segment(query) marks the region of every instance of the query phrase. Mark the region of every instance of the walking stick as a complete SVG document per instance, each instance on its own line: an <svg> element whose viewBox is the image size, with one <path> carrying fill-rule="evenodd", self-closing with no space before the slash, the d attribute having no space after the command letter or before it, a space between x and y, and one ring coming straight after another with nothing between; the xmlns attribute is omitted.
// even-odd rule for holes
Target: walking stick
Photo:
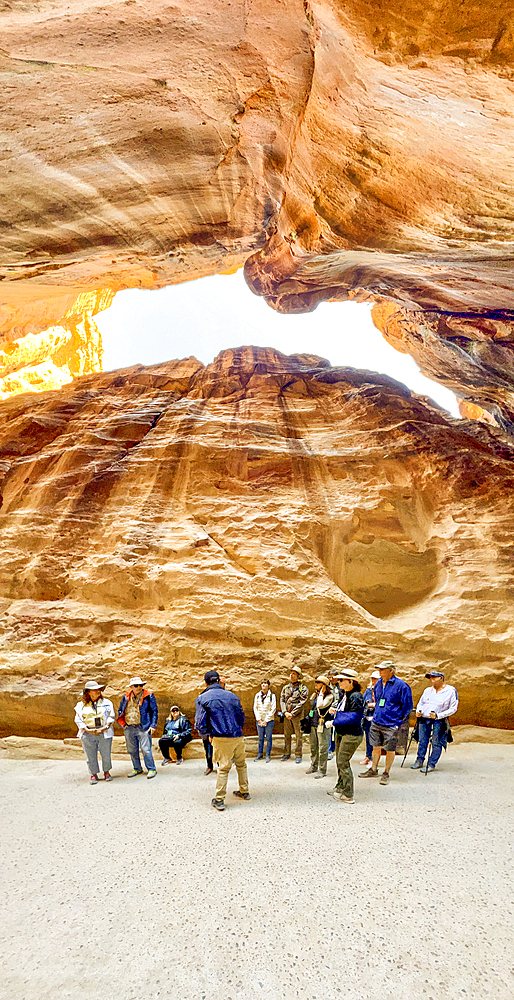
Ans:
<svg viewBox="0 0 514 1000"><path fill-rule="evenodd" d="M413 728L405 753L404 757L400 766L403 767L404 764L407 756L418 725L418 720L416 720L416 722Z"/></svg>

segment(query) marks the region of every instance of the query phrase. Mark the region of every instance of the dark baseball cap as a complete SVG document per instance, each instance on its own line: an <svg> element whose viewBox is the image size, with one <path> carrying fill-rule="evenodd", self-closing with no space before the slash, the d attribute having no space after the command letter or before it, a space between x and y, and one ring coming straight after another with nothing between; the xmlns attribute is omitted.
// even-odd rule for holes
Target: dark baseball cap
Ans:
<svg viewBox="0 0 514 1000"><path fill-rule="evenodd" d="M218 672L214 670L210 670L205 673L204 678L205 684L209 685L220 681L220 676Z"/></svg>
<svg viewBox="0 0 514 1000"><path fill-rule="evenodd" d="M435 671L431 671L425 674L425 678L429 679L434 678L443 678L444 680L444 674L441 672Z"/></svg>

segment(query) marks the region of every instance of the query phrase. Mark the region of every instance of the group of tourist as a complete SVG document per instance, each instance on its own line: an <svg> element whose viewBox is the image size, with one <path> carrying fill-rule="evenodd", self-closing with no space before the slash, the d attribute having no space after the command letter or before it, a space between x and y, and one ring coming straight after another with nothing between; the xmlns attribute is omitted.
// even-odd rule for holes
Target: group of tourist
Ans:
<svg viewBox="0 0 514 1000"><path fill-rule="evenodd" d="M264 679L252 703L258 734L257 760L270 761L275 717L284 723L284 752L280 759L285 762L291 758L292 739L295 735L295 763L302 764L304 734L309 736L311 761L307 773L319 778L326 777L328 760L335 754L338 780L328 794L344 803L354 803L354 783L351 760L365 738L366 752L362 763L368 767L358 777L378 778L381 785L388 784L401 730L407 729L413 704L411 687L397 676L395 662L387 660L380 663L371 675L369 685L363 693L355 669L349 668L316 677L314 693L310 695L299 668L292 668L289 682L281 690L279 712L269 679ZM196 699L195 728L203 740L207 763L205 774L210 774L217 764L216 791L211 805L219 811L224 810L228 776L233 763L236 767L239 787L233 795L246 800L250 798L243 731L245 716L239 698L226 688L225 679L214 669L205 674L205 689ZM458 697L455 688L445 682L444 673L429 670L424 676L431 681L416 706L417 723L413 735L418 741L417 757L411 768L429 773L434 770L449 736L449 719L458 709ZM143 774L141 754L149 780L157 775L151 745L158 721L157 700L140 677L132 677L119 705L117 720L123 731L133 768L128 778ZM104 696L104 687L95 681L88 681L75 710L75 718L90 773L91 785L99 781L99 754L105 780L111 780L111 752L115 714L112 702ZM181 764L183 749L193 737L193 726L175 703L170 709L159 744L163 766L173 763L169 751L174 750L176 764ZM379 765L382 752L385 756L385 766L379 777Z"/></svg>

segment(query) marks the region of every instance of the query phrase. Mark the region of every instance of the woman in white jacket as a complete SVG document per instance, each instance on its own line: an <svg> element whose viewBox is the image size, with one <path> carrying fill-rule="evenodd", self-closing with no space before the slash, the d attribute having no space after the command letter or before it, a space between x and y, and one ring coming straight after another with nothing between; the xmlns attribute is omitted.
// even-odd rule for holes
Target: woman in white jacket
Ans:
<svg viewBox="0 0 514 1000"><path fill-rule="evenodd" d="M258 753L255 759L259 760L263 759L264 743L266 737L266 762L270 761L272 745L272 735L276 710L276 697L271 690L270 681L266 679L262 681L260 690L255 694L253 709L257 724L258 742Z"/></svg>
<svg viewBox="0 0 514 1000"><path fill-rule="evenodd" d="M78 735L81 740L90 773L90 782L93 786L98 783L98 752L100 752L105 781L111 781L111 749L114 732L113 725L115 718L114 708L112 702L103 696L103 686L94 681L89 681L85 684L82 698L75 707L75 721L78 727Z"/></svg>

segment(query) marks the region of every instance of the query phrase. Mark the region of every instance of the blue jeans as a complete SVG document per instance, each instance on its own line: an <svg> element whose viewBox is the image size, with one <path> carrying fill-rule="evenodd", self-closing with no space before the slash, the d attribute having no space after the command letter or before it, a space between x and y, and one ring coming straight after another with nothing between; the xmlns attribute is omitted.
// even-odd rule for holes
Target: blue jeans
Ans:
<svg viewBox="0 0 514 1000"><path fill-rule="evenodd" d="M441 740L441 730L445 733L446 727L446 719L432 720L421 717L418 719L419 725L419 739L417 755L417 760L423 762L427 751L430 740L430 735L432 730L432 747L428 761L428 765L435 766L440 758L442 750L444 744Z"/></svg>
<svg viewBox="0 0 514 1000"><path fill-rule="evenodd" d="M270 757L272 746L272 734L274 726L274 720L271 720L264 726L257 725L258 739L258 756L262 756L264 748L264 741L266 737L266 757Z"/></svg>
<svg viewBox="0 0 514 1000"><path fill-rule="evenodd" d="M372 748L370 740L369 735L372 719L363 719L362 725L366 741L366 756L370 761L372 757Z"/></svg>
<svg viewBox="0 0 514 1000"><path fill-rule="evenodd" d="M131 758L134 770L141 771L140 750L142 751L145 767L149 770L155 770L155 765L152 753L152 742L149 730L145 730L139 725L125 725L124 732L127 750Z"/></svg>

